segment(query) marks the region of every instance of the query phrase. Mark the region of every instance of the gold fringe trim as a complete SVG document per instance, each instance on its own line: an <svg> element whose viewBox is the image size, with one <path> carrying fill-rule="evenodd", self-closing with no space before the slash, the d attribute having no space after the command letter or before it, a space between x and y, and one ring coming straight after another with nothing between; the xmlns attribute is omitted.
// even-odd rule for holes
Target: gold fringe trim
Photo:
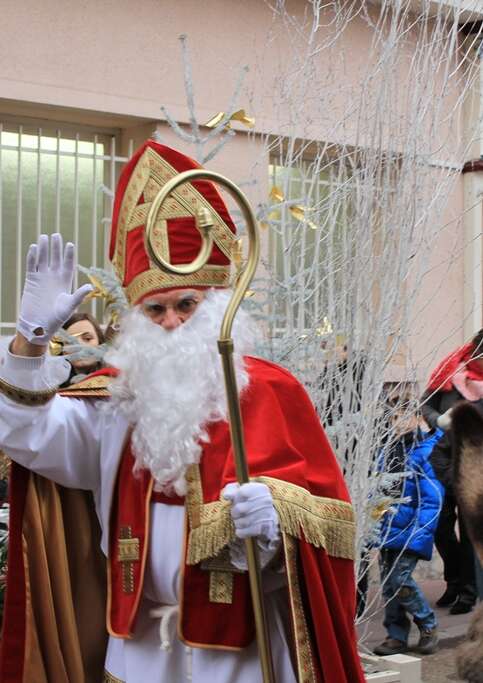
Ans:
<svg viewBox="0 0 483 683"><path fill-rule="evenodd" d="M348 559L355 559L355 524L352 505L344 501L314 496L305 489L296 485L267 477L262 477L257 480L264 483L270 488L279 518L281 531L286 534L299 539L303 536L307 542L317 547L325 549L330 556Z"/></svg>
<svg viewBox="0 0 483 683"><path fill-rule="evenodd" d="M330 556L354 560L355 521L351 504L346 502L333 499L314 496L302 487L269 477L260 477L255 480L264 483L270 488L279 518L281 532L298 539L303 538L316 547L325 549ZM223 500L203 504L201 485L198 466L193 466L187 476L188 484L187 507L190 524L190 530L188 542L187 563L193 565L218 554L224 546L235 540L235 530L231 519L229 502Z"/></svg>
<svg viewBox="0 0 483 683"><path fill-rule="evenodd" d="M194 565L206 559L217 556L226 545L235 540L235 530L230 513L230 504L228 501L218 502L204 504L200 511L200 525L196 527L190 526L191 530L189 534L187 557L187 564Z"/></svg>

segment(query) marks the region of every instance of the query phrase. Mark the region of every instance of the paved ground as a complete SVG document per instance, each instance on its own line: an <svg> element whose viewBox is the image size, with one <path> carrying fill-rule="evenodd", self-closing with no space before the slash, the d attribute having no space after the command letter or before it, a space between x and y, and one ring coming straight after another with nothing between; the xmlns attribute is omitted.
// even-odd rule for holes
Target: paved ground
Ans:
<svg viewBox="0 0 483 683"><path fill-rule="evenodd" d="M435 609L438 619L441 642L439 651L433 655L422 657L423 662L422 666L424 683L454 683L462 680L457 677L454 661L455 651L465 634L472 614L451 616L448 609L440 609L435 607L435 602L444 591L445 586L444 582L438 579L421 580L419 583L430 603ZM364 643L369 650L385 639L385 630L381 623L383 618L381 610L374 607L370 620L359 628ZM418 631L414 626L409 643L414 645L418 638Z"/></svg>
<svg viewBox="0 0 483 683"><path fill-rule="evenodd" d="M458 644L462 641L462 637L443 639L440 651L433 655L427 656L423 658L422 667L422 680L426 683L454 683L462 680L456 675L455 660L455 650Z"/></svg>

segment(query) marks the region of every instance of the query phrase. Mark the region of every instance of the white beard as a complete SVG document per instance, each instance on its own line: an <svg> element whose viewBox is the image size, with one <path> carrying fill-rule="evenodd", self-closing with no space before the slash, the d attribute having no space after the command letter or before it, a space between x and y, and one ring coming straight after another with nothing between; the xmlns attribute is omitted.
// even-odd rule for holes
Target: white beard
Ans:
<svg viewBox="0 0 483 683"><path fill-rule="evenodd" d="M210 290L192 317L176 329L169 331L154 323L135 308L126 315L113 348L106 356L109 363L121 372L110 386L112 397L107 410L121 412L133 426L132 447L136 462L134 471L146 468L150 470L155 481L155 488L169 494L185 495L186 491L185 473L189 465L200 462L203 442L208 442L207 424L228 418L221 358L217 346L221 322L230 296L229 292ZM234 363L239 393L247 386L249 380L242 357L250 350L255 333L253 323L245 311L239 311L233 327L233 337L235 341Z"/></svg>

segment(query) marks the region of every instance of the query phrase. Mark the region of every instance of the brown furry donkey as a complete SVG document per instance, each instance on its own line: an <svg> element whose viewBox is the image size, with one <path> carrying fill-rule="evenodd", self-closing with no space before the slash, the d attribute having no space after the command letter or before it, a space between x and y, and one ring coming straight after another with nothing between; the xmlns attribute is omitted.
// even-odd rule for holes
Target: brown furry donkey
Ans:
<svg viewBox="0 0 483 683"><path fill-rule="evenodd" d="M483 565L483 414L470 403L462 403L455 407L452 416L454 479L456 495L468 529L476 554ZM469 683L483 683L483 602L475 612L464 643L458 648L457 655L458 676Z"/></svg>

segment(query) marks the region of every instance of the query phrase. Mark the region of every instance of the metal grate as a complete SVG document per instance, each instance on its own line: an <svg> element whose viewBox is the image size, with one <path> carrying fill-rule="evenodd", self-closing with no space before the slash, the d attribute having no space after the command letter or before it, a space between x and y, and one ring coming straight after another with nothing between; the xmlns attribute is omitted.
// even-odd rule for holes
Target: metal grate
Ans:
<svg viewBox="0 0 483 683"><path fill-rule="evenodd" d="M79 132L41 127L0 123L0 335L12 334L17 316L23 284L25 255L29 244L35 241L40 233L60 232L66 240L72 240L77 246L78 262L85 266L105 266L108 262L108 241L115 187L120 169L132 153L132 140L128 146L128 158L117 154L117 139L115 133L83 131ZM92 307L95 315L97 303L93 300ZM76 273L76 286L82 277Z"/></svg>
<svg viewBox="0 0 483 683"><path fill-rule="evenodd" d="M282 157L273 155L269 168L269 184L281 191L281 203L274 202L268 217L271 223L269 253L271 266L276 280L280 285L279 297L275 292L273 307L275 323L272 333L276 336L291 334L296 330L301 334L316 327L328 331L332 331L331 321L327 318L329 308L333 309L334 290L337 286L337 272L343 258L343 240L349 224L351 207L348 178L348 172L337 163L328 161L323 170L314 171L314 162L302 160L291 166L285 165ZM297 206L301 208L302 213L296 213ZM333 269L328 273L328 263Z"/></svg>

